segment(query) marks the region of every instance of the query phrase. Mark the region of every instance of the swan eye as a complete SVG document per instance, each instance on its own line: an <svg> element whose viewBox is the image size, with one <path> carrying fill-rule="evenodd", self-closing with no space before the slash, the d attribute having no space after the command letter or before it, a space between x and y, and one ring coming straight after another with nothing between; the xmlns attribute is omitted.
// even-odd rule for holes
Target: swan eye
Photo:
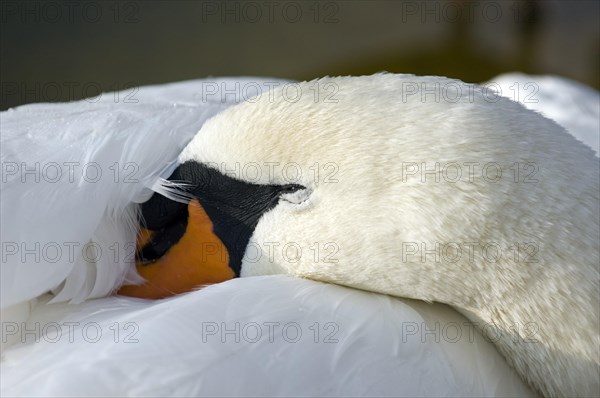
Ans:
<svg viewBox="0 0 600 398"><path fill-rule="evenodd" d="M279 191L280 195L293 193L303 189L307 189L303 186L298 184L288 184L282 186Z"/></svg>

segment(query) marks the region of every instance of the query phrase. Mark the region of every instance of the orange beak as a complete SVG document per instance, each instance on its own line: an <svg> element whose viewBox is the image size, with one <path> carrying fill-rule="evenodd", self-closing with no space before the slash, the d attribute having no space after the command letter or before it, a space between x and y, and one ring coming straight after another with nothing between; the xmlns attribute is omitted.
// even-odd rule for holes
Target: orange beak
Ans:
<svg viewBox="0 0 600 398"><path fill-rule="evenodd" d="M158 299L190 291L206 285L225 281L240 276L245 250L262 215L275 207L283 194L292 193L305 187L297 184L273 185L260 185L236 179L204 164L194 161L186 161L178 166L168 179L184 185L177 185L183 196L192 200L186 204L157 193L153 194L149 200L142 204L140 218L149 229L142 229L138 235L136 249L136 270L146 280L138 285L127 285L120 288L119 294L141 298Z"/></svg>
<svg viewBox="0 0 600 398"><path fill-rule="evenodd" d="M146 280L142 285L127 285L120 288L118 294L134 297L152 299L164 298L180 293L189 292L205 285L222 282L234 278L236 273L229 267L229 255L224 244L213 231L213 223L201 205L197 200L192 200L188 205L188 220L186 229L184 234L178 242L172 246L164 256L151 263L141 263L136 261L137 272ZM143 228L138 235L136 246L138 252L152 238L153 232Z"/></svg>

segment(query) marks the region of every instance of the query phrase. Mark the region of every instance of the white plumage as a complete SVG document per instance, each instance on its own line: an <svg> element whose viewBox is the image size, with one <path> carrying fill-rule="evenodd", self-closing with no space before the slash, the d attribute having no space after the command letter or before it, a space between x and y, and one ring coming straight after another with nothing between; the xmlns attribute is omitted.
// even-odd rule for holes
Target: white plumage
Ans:
<svg viewBox="0 0 600 398"><path fill-rule="evenodd" d="M598 92L582 84L572 80L555 76L531 76L518 73L510 73L498 76L486 84L489 89L497 92L501 95L521 103L528 108L539 112L543 115L552 119L567 129L572 135L595 151L596 155L599 155L600 137L600 96Z"/></svg>
<svg viewBox="0 0 600 398"><path fill-rule="evenodd" d="M278 276L243 278L170 299L153 302L113 297L72 304L45 305L49 297L28 301L68 280L57 299L79 301L108 294L123 278L131 262L124 261L59 263L14 260L5 263L3 257L2 276L3 340L22 341L22 332L56 323L62 327L62 337L53 343L53 334L37 343L21 342L3 352L1 395L329 395L430 395L515 396L532 394L489 343L475 330L472 340L466 334L473 330L464 318L448 307L392 298L314 282ZM159 175L167 176L175 163L171 161L208 118L234 102L212 101L208 104L201 94L206 82L198 81L159 87L142 88L138 105L110 104L111 97L94 104L84 103L27 106L2 114L2 162L98 162L104 172L116 161L122 167L129 162L139 163L140 182L127 184L86 184L79 179L77 184L19 184L11 174L2 188L2 242L98 242L108 246L116 240L121 244L133 241L131 202L144 201ZM284 325L297 322L305 338L293 344L280 338L272 343L263 337L255 343L226 341L202 340L204 327L220 326L226 325L274 322ZM81 331L95 321L104 335L96 344L84 340ZM328 344L321 342L332 328L322 329L327 324L338 325L337 343ZM442 328L454 323L460 326L462 337L456 341L451 329ZM76 322L73 343L67 339L69 321ZM135 329L137 343L124 343L127 333ZM318 344L312 341L315 321L321 329ZM122 151L114 153L114 146L123 141L127 143ZM17 327L15 334L6 333L8 323ZM115 324L120 331L119 342L114 342ZM60 141L53 133L67 129ZM221 96L216 99L236 99L240 96ZM32 316L23 324L31 307ZM49 131L47 137L34 132ZM437 333L440 342L431 342Z"/></svg>
<svg viewBox="0 0 600 398"><path fill-rule="evenodd" d="M490 344L464 323L468 321L446 306L399 299L336 286L282 276L237 279L173 298L156 302L113 297L89 301L69 308L63 305L34 309L28 329L54 321L60 324L77 323L72 332L74 341L70 343L67 326L58 342L53 328L47 339L8 351L3 358L2 396L22 395L33 396L299 396L522 396L531 394ZM95 343L97 328L90 323L98 323L103 338ZM459 339L454 329L446 327L450 323L458 325L462 334Z"/></svg>

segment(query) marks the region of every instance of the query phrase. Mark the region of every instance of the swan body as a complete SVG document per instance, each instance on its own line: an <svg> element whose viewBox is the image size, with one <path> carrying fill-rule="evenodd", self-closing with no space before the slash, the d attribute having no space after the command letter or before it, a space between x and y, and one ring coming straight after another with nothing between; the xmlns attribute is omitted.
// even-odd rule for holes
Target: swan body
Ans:
<svg viewBox="0 0 600 398"><path fill-rule="evenodd" d="M600 96L598 92L582 84L572 80L555 76L531 76L519 73L507 73L496 77L484 85L501 95L512 99L523 104L527 108L539 112L564 127L576 138L594 150L597 156L600 152L600 138L599 134L600 128Z"/></svg>
<svg viewBox="0 0 600 398"><path fill-rule="evenodd" d="M241 396L499 396L532 396L531 392L496 351L466 319L447 306L400 299L286 276L268 276L236 279L168 299L152 301L115 296L86 301L77 305L62 303L44 306L47 296L40 299L24 329L33 330L39 325L40 334L32 333L3 355L1 385L3 396ZM45 325L48 335L40 336ZM60 336L53 325L61 327Z"/></svg>
<svg viewBox="0 0 600 398"><path fill-rule="evenodd" d="M236 163L260 168L252 177L259 184L299 184L304 187L262 217L255 230L242 263L242 275L288 274L392 295L451 305L485 330L493 331L497 347L527 382L547 396L593 396L599 389L599 341L599 161L593 152L554 122L508 99L493 96L478 87L445 78L382 74L372 76L329 78L299 84L298 92L309 93L311 87L335 87L336 97L328 102L305 94L291 100L285 91L276 91L273 97L233 107L208 120L180 156L180 163L190 162L233 171ZM315 178L312 171L328 164L336 172L333 179ZM272 173L269 166L295 167L294 173ZM236 178L250 180L249 176L239 172ZM323 250L319 256L313 255L316 246Z"/></svg>

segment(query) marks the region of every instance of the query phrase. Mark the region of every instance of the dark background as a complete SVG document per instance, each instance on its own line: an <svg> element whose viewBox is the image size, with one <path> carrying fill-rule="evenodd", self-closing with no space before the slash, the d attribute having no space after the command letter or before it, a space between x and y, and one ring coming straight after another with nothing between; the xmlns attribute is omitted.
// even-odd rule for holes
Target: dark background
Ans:
<svg viewBox="0 0 600 398"><path fill-rule="evenodd" d="M326 75L368 74L384 70L405 73L444 75L480 83L503 72L518 71L533 74L556 74L574 79L598 89L600 64L599 1L403 1L164 1L30 1L2 0L0 10L1 30L0 51L1 109L32 102L68 101L134 86L216 76L268 76L303 80Z"/></svg>

